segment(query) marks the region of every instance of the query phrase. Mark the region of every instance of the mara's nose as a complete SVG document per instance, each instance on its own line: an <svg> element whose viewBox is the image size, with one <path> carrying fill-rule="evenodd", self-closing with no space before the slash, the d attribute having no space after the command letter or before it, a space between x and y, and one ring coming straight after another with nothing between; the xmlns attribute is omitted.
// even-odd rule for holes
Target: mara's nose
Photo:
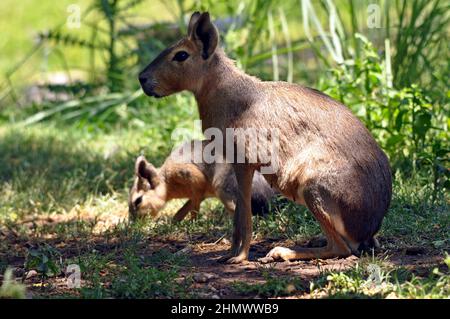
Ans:
<svg viewBox="0 0 450 319"><path fill-rule="evenodd" d="M143 85L147 82L148 78L148 77L142 74L140 74L139 77L139 81L141 85Z"/></svg>

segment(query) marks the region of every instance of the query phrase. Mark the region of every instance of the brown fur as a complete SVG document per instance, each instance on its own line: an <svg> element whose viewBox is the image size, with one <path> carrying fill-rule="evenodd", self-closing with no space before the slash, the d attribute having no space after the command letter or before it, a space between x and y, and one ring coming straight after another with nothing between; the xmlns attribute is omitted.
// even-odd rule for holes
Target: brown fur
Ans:
<svg viewBox="0 0 450 319"><path fill-rule="evenodd" d="M212 48L218 41L218 31L210 21L208 13L195 13L190 22L188 36L163 52L140 75L140 82L146 94L161 97L184 90L192 91L197 101L203 129L214 127L224 130L228 127L235 128L277 128L280 133L278 163L279 169L276 174L264 175L268 182L278 188L284 195L300 204L306 205L316 218L327 238L327 246L295 251L277 246L267 256L268 260L278 259L325 258L348 255L357 250L359 246L374 242L374 238L388 209L391 198L391 174L387 157L362 123L343 105L319 91L298 85L281 82L264 82L239 70L217 45ZM234 222L234 232L231 263L247 260L251 237L250 191L253 172L259 168L261 163L251 164L236 164L234 167L240 189ZM180 50L188 52L190 57L184 62L172 61L173 56Z"/></svg>
<svg viewBox="0 0 450 319"><path fill-rule="evenodd" d="M146 160L144 156L140 156L136 159L135 168L135 179L129 195L129 211L130 219L134 220L145 215L149 212L155 218L167 202L173 199L188 199L187 203L174 215L174 221L181 221L190 212L192 218L196 218L202 201L206 198L213 197L220 199L229 215L234 215L236 196L238 190L237 181L231 164L223 163L215 163L207 164L203 160L199 163L195 162L194 152L200 152L200 157L202 149L194 149L194 141L186 143L190 145L190 153L187 161L180 161L185 144L175 149L160 168L156 168ZM268 213L270 199L276 194L260 174L255 174L253 179L252 210L255 214L263 214Z"/></svg>

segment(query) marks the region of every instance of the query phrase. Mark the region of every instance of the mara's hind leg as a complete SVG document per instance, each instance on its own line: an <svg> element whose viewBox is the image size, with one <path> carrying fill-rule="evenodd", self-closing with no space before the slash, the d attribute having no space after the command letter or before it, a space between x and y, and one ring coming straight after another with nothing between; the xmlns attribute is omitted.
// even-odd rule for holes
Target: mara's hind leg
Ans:
<svg viewBox="0 0 450 319"><path fill-rule="evenodd" d="M282 247L275 247L269 252L265 258L261 258L261 262L270 262L276 260L314 259L317 258L324 259L336 257L346 257L352 254L352 251L346 242L338 232L330 214L334 206L326 196L322 196L319 190L305 190L304 195L305 201L309 209L313 214L319 223L327 241L326 246L314 248L301 248L294 250Z"/></svg>

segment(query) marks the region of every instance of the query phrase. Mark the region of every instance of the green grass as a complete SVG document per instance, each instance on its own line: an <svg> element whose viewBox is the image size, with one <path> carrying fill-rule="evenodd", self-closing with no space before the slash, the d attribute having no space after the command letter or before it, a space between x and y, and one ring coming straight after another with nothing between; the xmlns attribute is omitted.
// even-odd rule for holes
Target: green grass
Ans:
<svg viewBox="0 0 450 319"><path fill-rule="evenodd" d="M256 284L250 284L246 282L241 281L233 282L232 286L234 290L238 293L242 294L249 297L261 297L263 298L288 296L296 293L303 292L307 291L307 286L305 285L305 281L303 281L299 278L291 277L280 277L275 275L271 273L270 269L262 269L261 274L264 279L264 282Z"/></svg>
<svg viewBox="0 0 450 319"><path fill-rule="evenodd" d="M59 277L50 273L40 279L48 285L28 287L39 297L123 298L194 297L198 293L187 276L180 277L180 271L189 269L189 254L177 256L171 246L156 253L149 246L149 238L157 239L155 244L165 240L190 243L195 243L200 236L207 236L211 242L224 235L231 235L232 223L216 200L204 203L199 219L193 222L186 220L179 224L172 224L168 218L179 206L179 202L169 205L163 217L157 220L147 220L135 225L128 225L125 220L111 225L105 230L96 229L99 220L118 215L125 217L127 192L132 179L134 158L142 150L155 164L160 164L170 149L169 137L160 131L141 128L119 127L108 134L92 129L81 129L70 125L63 127L50 122L25 128L4 124L0 132L0 200L3 204L0 208L1 231L15 234L15 244L6 240L0 243L1 274L18 259L27 264L29 269L37 269L43 258L40 254L37 262L25 262L33 249L45 254L47 267L63 270L71 263L80 264L84 281L82 290L60 293L52 292L56 285L52 281ZM392 206L380 232L380 241L387 254L397 254L412 247L421 247L431 256L443 256L449 249L448 233L450 219L446 194L433 195L431 187L421 186L417 181L396 176ZM375 260L389 272L388 289L375 292L364 290L362 286L368 272L359 266L349 272L326 274L315 281L311 296L349 297L448 297L448 268L436 265L438 271L429 270L426 276L408 276L399 283L393 273L400 274L403 266L383 264L385 255L375 255ZM321 232L310 213L298 205L288 204L279 207L278 212L265 217L254 217L255 239L262 240L269 238L280 241L301 242ZM306 284L291 277L271 277L269 273L261 275L262 283L256 285L237 281L233 289L244 296L282 296L294 293L310 294ZM44 217L53 218L53 222L39 222ZM14 254L10 253L11 245L18 248ZM157 125L162 127L166 125L162 119Z"/></svg>
<svg viewBox="0 0 450 319"><path fill-rule="evenodd" d="M80 298L102 298L106 297L139 299L146 298L176 297L185 298L191 295L188 289L191 281L187 280L176 281L179 276L178 268L182 265L186 265L186 257L182 255L175 255L165 250L160 251L149 257L143 258L138 255L135 247L129 246L122 251L123 259L118 263L116 258L111 254L99 257L92 254L83 257L75 262L80 262L82 273L88 275L91 282L80 290ZM106 286L103 281L109 281ZM102 273L101 277L98 273Z"/></svg>
<svg viewBox="0 0 450 319"><path fill-rule="evenodd" d="M418 298L434 299L448 298L450 293L450 275L449 271L450 263L450 258L447 254L444 260L446 264L439 269L438 267L428 269L427 273L423 275L417 275L409 270L402 267L394 267L381 260L375 260L372 258L361 259L353 269L343 272L333 272L325 273L311 285L311 296L321 298L325 297L332 298Z"/></svg>
<svg viewBox="0 0 450 319"><path fill-rule="evenodd" d="M450 245L450 240L448 236L448 232L450 225L450 216L448 202L448 194L442 192L439 199L434 200L431 185L424 186L413 180L406 181L397 176L397 183L395 188L394 197L391 207L382 229L381 234L387 241L391 240L395 241L395 245L427 246L437 249L448 249Z"/></svg>

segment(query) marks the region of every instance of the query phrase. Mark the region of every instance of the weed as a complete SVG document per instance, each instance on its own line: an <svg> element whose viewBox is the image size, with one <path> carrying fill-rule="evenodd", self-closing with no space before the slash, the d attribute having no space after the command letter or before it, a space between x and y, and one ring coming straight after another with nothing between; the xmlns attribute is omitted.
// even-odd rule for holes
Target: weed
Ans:
<svg viewBox="0 0 450 319"><path fill-rule="evenodd" d="M301 279L292 277L285 277L279 276L267 270L262 270L262 276L266 282L260 283L251 284L244 282L233 282L232 286L235 291L242 294L247 295L253 295L266 298L271 297L275 297L286 296L301 292L305 292L305 285Z"/></svg>
<svg viewBox="0 0 450 319"><path fill-rule="evenodd" d="M1 286L0 287L0 299L5 298L20 299L24 299L25 297L26 288L23 284L17 283L14 277L12 269L8 268L5 272L3 278L3 282Z"/></svg>

